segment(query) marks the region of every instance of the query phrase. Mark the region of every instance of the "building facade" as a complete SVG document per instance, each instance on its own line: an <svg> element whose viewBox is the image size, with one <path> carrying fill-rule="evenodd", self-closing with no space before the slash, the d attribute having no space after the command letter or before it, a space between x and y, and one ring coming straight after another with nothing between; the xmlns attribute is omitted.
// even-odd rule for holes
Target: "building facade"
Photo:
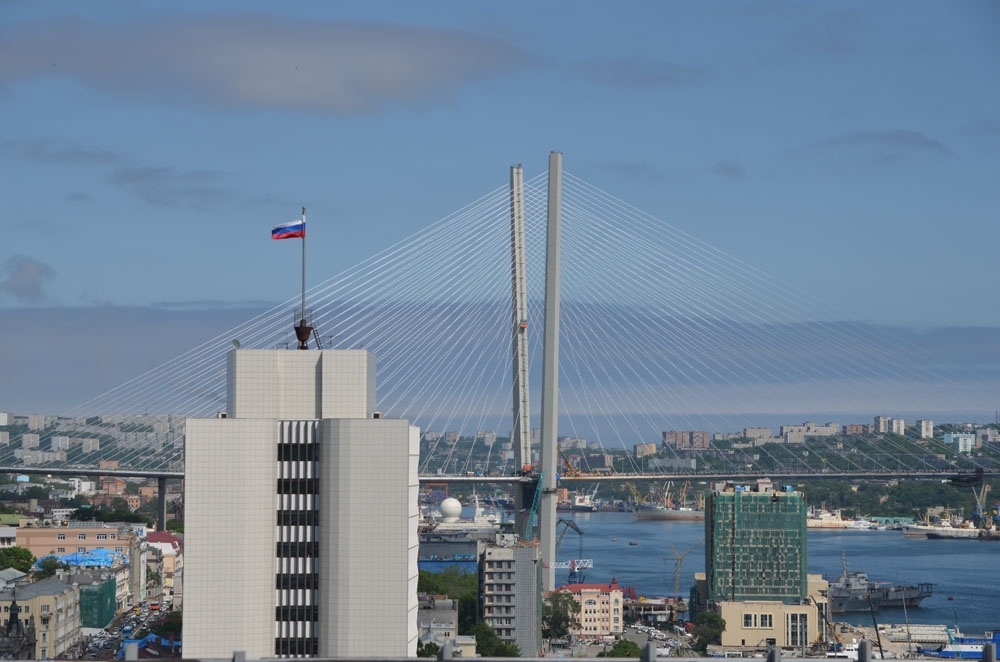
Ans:
<svg viewBox="0 0 1000 662"><path fill-rule="evenodd" d="M533 657L539 654L541 649L541 574L540 551L536 541L520 542L515 534L502 534L497 536L495 543L481 543L479 574L480 615L482 620L489 624L503 641L517 644L523 657Z"/></svg>
<svg viewBox="0 0 1000 662"><path fill-rule="evenodd" d="M620 636L624 630L624 592L613 577L610 584L588 583L567 584L561 590L571 593L580 608L578 615L579 627L572 632L583 639L595 640L608 636Z"/></svg>
<svg viewBox="0 0 1000 662"><path fill-rule="evenodd" d="M0 592L0 608L6 621L15 613L24 630L34 630L34 656L26 659L49 659L58 657L73 647L80 639L80 625L79 588L64 583L54 576Z"/></svg>
<svg viewBox="0 0 1000 662"><path fill-rule="evenodd" d="M934 435L934 425L932 420L922 419L916 422L918 426L919 438L924 439L932 439Z"/></svg>
<svg viewBox="0 0 1000 662"><path fill-rule="evenodd" d="M775 491L768 480L759 480L756 485L725 485L708 492L706 502L705 525L705 562L707 581L707 600L711 603L763 600L790 603L800 601L807 598L807 507L802 493L793 491Z"/></svg>
<svg viewBox="0 0 1000 662"><path fill-rule="evenodd" d="M184 641L186 657L228 658L239 649L249 658L301 656L342 657L415 657L417 637L417 552L419 431L404 420L383 419L375 410L375 361L367 350L234 350L229 353L226 417L186 421L185 571Z"/></svg>

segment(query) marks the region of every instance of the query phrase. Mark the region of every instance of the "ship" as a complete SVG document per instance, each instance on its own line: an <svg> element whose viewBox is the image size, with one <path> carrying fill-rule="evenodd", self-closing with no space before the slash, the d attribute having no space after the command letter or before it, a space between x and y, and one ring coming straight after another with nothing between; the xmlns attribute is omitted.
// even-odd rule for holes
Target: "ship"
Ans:
<svg viewBox="0 0 1000 662"><path fill-rule="evenodd" d="M920 583L915 586L895 584L883 581L872 581L865 572L848 572L845 559L843 574L829 584L827 595L831 613L840 613L862 611L874 611L880 608L914 608L919 606L922 601L933 594L933 585L929 583Z"/></svg>
<svg viewBox="0 0 1000 662"><path fill-rule="evenodd" d="M569 500L557 503L557 511L562 512L598 512L601 508L601 502L595 498L597 489L596 486L591 493L581 492L575 492L569 495Z"/></svg>
<svg viewBox="0 0 1000 662"><path fill-rule="evenodd" d="M705 513L703 509L688 507L668 507L664 505L643 504L639 504L634 507L633 512L636 519L641 520L695 521L704 521Z"/></svg>
<svg viewBox="0 0 1000 662"><path fill-rule="evenodd" d="M956 659L982 660L984 644L991 643L1000 649L1000 632L986 632L984 637L971 637L958 634L953 635L949 629L949 642L934 649L917 648L918 653L923 656L939 658Z"/></svg>

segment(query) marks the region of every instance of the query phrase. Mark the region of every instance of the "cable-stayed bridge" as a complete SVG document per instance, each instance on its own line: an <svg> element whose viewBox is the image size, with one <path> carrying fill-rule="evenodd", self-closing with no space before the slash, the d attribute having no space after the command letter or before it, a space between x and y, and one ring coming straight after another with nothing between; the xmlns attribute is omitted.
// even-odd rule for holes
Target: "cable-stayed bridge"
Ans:
<svg viewBox="0 0 1000 662"><path fill-rule="evenodd" d="M963 373L883 327L857 322L797 289L566 172L561 197L561 293L558 434L589 450L578 453L584 477L610 479L586 459L602 449L621 455L614 474L665 476L773 475L928 475L946 471L993 473L1000 464L1000 449L987 442L966 453L938 440L915 440L912 435L841 435L825 441L829 452L810 451L809 445L745 440L743 430L809 421L870 424L874 415L958 423L991 421L993 417L993 387L986 374ZM519 471L504 443L512 428L511 321L511 192L506 183L410 237L310 288L306 296L323 348L367 347L377 357L379 408L385 417L408 419L425 431L420 470L429 480L452 476L482 480L479 475L516 479ZM172 476L183 475L184 417L213 417L225 409L225 356L236 341L243 348L295 348L292 299L77 407L68 417L17 430L0 450L3 471ZM532 427L539 425L548 183L545 172L524 182L528 373ZM698 431L731 435L708 449L693 450L661 444L665 431ZM658 444L658 463L638 456L636 444Z"/></svg>

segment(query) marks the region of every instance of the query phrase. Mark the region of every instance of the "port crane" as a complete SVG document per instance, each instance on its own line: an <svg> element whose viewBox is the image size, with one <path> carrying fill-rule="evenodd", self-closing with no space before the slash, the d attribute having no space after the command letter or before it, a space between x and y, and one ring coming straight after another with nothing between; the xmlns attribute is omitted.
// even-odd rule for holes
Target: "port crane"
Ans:
<svg viewBox="0 0 1000 662"><path fill-rule="evenodd" d="M584 576L583 570L593 568L593 559L583 559L583 532L573 520L565 519L559 519L555 528L563 527L558 536L556 542L556 557L567 534L570 529L574 530L579 536L579 558L573 559L566 561L553 563L552 567L556 569L569 569L570 572L566 582L571 583L583 582Z"/></svg>
<svg viewBox="0 0 1000 662"><path fill-rule="evenodd" d="M682 563L685 558L701 545L705 541L701 540L682 553L681 553L672 545L670 546L675 558L675 564L673 588L674 598L674 620L676 620L676 612L680 604L680 599L679 595L681 580ZM664 557L665 561L669 560L668 557Z"/></svg>

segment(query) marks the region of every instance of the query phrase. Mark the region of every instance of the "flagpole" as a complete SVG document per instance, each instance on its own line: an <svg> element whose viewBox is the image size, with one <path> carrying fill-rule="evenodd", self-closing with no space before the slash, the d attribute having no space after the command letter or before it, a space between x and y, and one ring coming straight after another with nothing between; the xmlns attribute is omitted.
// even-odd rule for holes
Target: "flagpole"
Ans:
<svg viewBox="0 0 1000 662"><path fill-rule="evenodd" d="M302 213L303 232L302 239L302 282L301 305L301 321L304 326L306 322L305 292L306 290L306 237L305 233L306 207L302 206Z"/></svg>

